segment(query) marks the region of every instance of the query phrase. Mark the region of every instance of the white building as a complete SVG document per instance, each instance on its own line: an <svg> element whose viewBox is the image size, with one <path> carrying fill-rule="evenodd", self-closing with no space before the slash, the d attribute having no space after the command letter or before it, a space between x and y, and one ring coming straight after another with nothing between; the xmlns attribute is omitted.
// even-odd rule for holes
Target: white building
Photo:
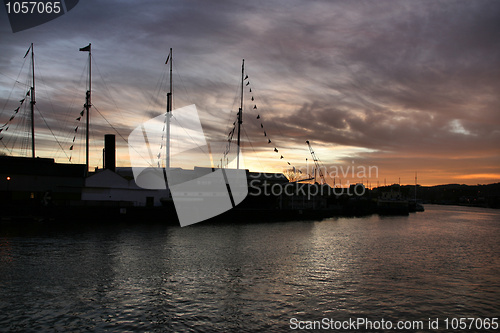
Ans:
<svg viewBox="0 0 500 333"><path fill-rule="evenodd" d="M133 178L129 180L110 170L105 169L99 171L85 179L85 185L82 191L82 201L92 202L96 204L104 202L122 203L134 206L161 206L161 199L169 198L167 190L155 190L145 189L137 186Z"/></svg>

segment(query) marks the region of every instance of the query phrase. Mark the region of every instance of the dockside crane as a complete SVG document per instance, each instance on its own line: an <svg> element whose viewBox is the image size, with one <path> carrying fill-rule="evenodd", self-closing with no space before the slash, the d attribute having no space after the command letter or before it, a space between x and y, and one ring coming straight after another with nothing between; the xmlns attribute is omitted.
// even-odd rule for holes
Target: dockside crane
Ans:
<svg viewBox="0 0 500 333"><path fill-rule="evenodd" d="M314 162L315 166L316 169L319 174L321 180L321 184L327 184L327 183L324 176L322 171L319 165L319 161L316 155L311 146L310 142L307 139L306 143L308 146L312 157Z"/></svg>

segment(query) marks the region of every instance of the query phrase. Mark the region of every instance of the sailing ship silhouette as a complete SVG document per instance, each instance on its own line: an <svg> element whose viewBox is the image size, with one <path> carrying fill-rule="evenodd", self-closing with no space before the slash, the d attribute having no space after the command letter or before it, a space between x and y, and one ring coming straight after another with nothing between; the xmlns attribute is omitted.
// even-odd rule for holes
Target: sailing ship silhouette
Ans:
<svg viewBox="0 0 500 333"><path fill-rule="evenodd" d="M244 200L248 193L247 173L246 169L203 167L195 167L193 171L159 165L158 158L162 153L156 153L164 140L165 124L168 115L164 114L156 117L136 127L128 137L129 154L135 181L138 186L146 189L167 190L168 195L173 201L181 227L204 221L223 213L233 208ZM185 156L193 155L193 165L211 165L211 149L218 145L213 143L209 145L206 141L195 104L171 111L171 135L180 139L176 143L171 145L171 160L175 162L178 158L186 160ZM243 162L240 158L240 167Z"/></svg>
<svg viewBox="0 0 500 333"><path fill-rule="evenodd" d="M248 193L247 170L239 168L244 164L240 156L239 141L236 147L236 156L230 159L226 156L228 163L236 159L236 169L231 169L232 163L226 168L214 168L210 147L207 143L195 104L172 111L172 65L173 61L172 48L165 62L170 64L170 90L167 94L167 112L163 115L158 116L136 127L128 137L129 154L135 181L138 186L147 189L167 190L168 199L173 200L181 227L203 221L223 213L233 208L244 200ZM185 160L185 156L194 156L190 164L209 166L204 168L195 167L193 171L189 171L171 167L170 161ZM162 150L165 141L165 160L162 159ZM172 146L171 137L178 138ZM220 144L220 148L225 146L225 142ZM211 147L218 146L216 142ZM192 155L195 150L198 154ZM240 118L242 112L240 107ZM163 160L165 164L162 169Z"/></svg>

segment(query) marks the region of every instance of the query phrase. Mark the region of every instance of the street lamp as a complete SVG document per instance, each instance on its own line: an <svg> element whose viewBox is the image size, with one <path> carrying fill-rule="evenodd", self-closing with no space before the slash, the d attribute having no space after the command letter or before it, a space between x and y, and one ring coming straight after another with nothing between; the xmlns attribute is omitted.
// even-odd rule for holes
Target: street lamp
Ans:
<svg viewBox="0 0 500 333"><path fill-rule="evenodd" d="M9 199L10 197L10 195L9 195L10 191L10 183L11 177L9 176L6 177L7 183L7 192L9 196Z"/></svg>

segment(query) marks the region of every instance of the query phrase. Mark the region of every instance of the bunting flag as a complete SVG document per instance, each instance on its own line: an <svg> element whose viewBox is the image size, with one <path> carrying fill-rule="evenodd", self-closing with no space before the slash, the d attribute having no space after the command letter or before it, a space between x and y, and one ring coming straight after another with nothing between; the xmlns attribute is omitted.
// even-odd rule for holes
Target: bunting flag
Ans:
<svg viewBox="0 0 500 333"><path fill-rule="evenodd" d="M256 119L261 121L260 123L260 127L263 132L265 138L266 136L267 140L267 143L271 145L272 141L268 136L267 133L268 132L264 130L264 123L262 122L262 118L260 114L260 113L256 115ZM251 99L253 105L253 110L257 110L258 108L257 103L255 103L255 97L251 94ZM287 164L288 166L292 166L290 162L286 160L285 156L280 154L280 160L284 160ZM231 131L228 137L228 146L230 145L232 138ZM277 147L275 145L274 150L275 153L279 153L279 151ZM245 86L249 86L251 81L247 81ZM250 86L249 88L249 92L252 93L252 87ZM225 157L227 152L229 152L229 148L227 148L225 154L224 152ZM244 80L248 79L248 75L246 75ZM235 129L233 127L233 134ZM235 126L235 123L233 123L233 126Z"/></svg>
<svg viewBox="0 0 500 333"><path fill-rule="evenodd" d="M16 108L11 116L7 122L2 125L0 125L2 128L0 131L0 132L4 129L7 131L9 127L10 122L12 122L18 113L21 107L26 99L26 97L21 100L19 100L20 105ZM30 96L30 91L32 90L28 90L28 91L26 94L26 96Z"/></svg>
<svg viewBox="0 0 500 333"><path fill-rule="evenodd" d="M89 42L89 45L85 47L79 49L79 51L86 51L90 52L91 50L91 45Z"/></svg>
<svg viewBox="0 0 500 333"><path fill-rule="evenodd" d="M72 151L68 159L70 163L72 161L72 157L73 151L77 148L75 148L74 144L76 140L77 134L79 129L79 125L75 126L77 127L74 127L74 135L72 139L72 143L74 143L70 146L69 150ZM74 118L77 123L78 125L81 121L83 116L84 116L85 112L86 104L83 105L84 109L83 109L79 112L79 116L78 116L75 118ZM80 48L80 51L89 51L90 53L90 43L89 45L83 48Z"/></svg>

